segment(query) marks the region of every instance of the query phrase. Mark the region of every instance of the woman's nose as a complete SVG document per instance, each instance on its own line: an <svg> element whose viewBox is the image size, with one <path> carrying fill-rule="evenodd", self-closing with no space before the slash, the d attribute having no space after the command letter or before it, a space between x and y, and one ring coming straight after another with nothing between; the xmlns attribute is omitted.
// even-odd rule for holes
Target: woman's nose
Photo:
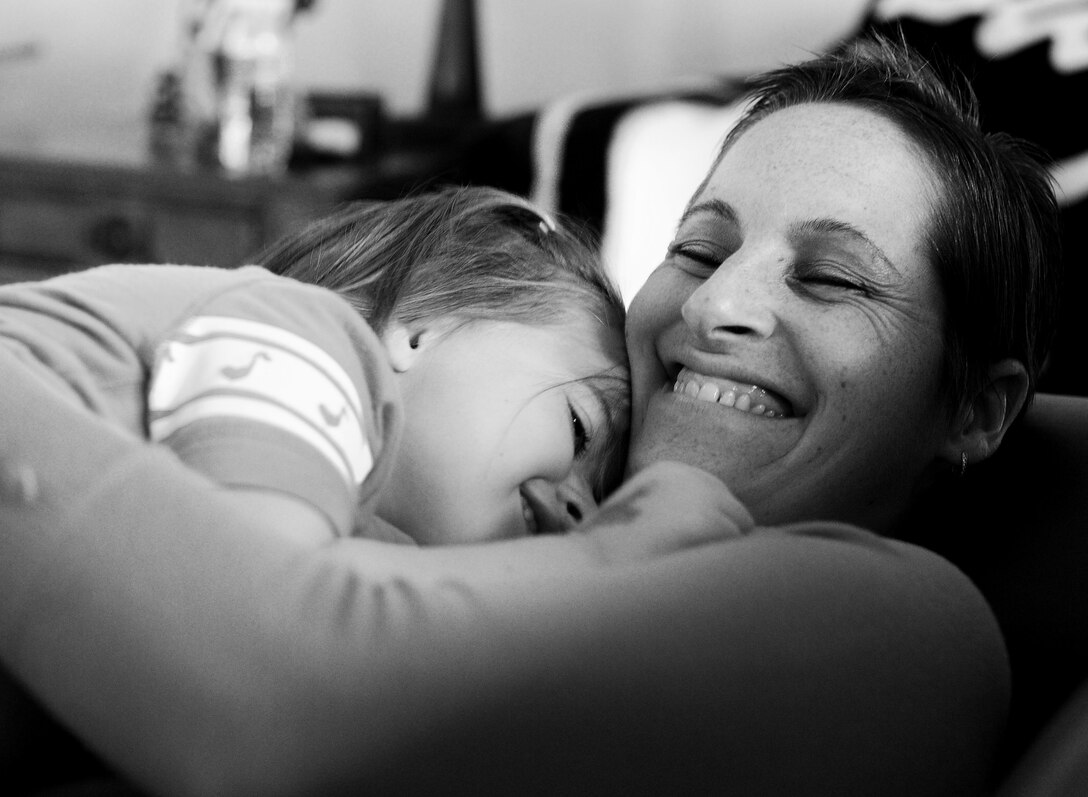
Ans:
<svg viewBox="0 0 1088 797"><path fill-rule="evenodd" d="M563 533L569 531L576 525L589 517L597 508L597 503L593 496L590 486L582 475L572 472L569 476L558 482L540 478L531 480L526 483L525 493L536 518L538 533Z"/></svg>
<svg viewBox="0 0 1088 797"><path fill-rule="evenodd" d="M772 334L777 323L773 300L773 292L765 271L750 260L735 262L741 255L736 253L722 265L688 297L680 309L685 322L701 342L706 343L738 336L766 338Z"/></svg>

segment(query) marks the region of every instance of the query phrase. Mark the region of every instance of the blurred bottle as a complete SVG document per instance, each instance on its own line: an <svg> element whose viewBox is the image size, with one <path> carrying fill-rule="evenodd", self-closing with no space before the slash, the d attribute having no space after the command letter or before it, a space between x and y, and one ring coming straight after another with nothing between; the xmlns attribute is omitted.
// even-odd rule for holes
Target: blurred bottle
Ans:
<svg viewBox="0 0 1088 797"><path fill-rule="evenodd" d="M293 85L293 21L297 9L295 0L188 0L183 21L183 50L180 69L181 121L187 148L196 164L215 167L233 175L276 175L286 170L295 134L296 96Z"/></svg>
<svg viewBox="0 0 1088 797"><path fill-rule="evenodd" d="M155 162L181 168L191 165L187 156L187 143L183 124L182 111L183 100L180 78L176 70L166 69L156 74L154 91L149 114L149 147L152 158Z"/></svg>

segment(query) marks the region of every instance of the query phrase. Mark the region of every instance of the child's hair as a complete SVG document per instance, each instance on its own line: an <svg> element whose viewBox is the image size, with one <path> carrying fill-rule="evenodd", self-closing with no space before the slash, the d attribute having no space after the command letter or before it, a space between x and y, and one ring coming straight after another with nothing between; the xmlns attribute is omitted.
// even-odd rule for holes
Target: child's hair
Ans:
<svg viewBox="0 0 1088 797"><path fill-rule="evenodd" d="M570 310L589 310L607 326L623 329L624 307L617 290L585 236L568 221L561 225L540 212L526 199L498 189L486 187L451 187L389 201L355 201L274 244L257 260L270 271L331 289L348 299L379 334L392 318L406 324L429 318L455 316L470 320L502 320L536 324L559 323Z"/></svg>
<svg viewBox="0 0 1088 797"><path fill-rule="evenodd" d="M506 321L536 325L562 325L574 315L591 314L607 329L623 331L626 310L618 291L585 233L570 220L549 218L521 196L490 187L471 186L444 188L389 201L355 201L272 245L257 261L274 273L333 290L349 301L380 335L392 319L404 324L446 316L469 322L481 320ZM621 478L629 401L626 367L595 380L616 420L617 438L608 469L594 487L603 494Z"/></svg>

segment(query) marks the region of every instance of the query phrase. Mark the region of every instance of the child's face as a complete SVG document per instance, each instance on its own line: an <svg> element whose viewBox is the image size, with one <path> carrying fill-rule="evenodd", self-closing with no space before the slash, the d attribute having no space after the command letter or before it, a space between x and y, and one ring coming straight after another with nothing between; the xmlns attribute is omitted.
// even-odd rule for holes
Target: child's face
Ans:
<svg viewBox="0 0 1088 797"><path fill-rule="evenodd" d="M407 355L410 362L397 373L406 406L405 430L390 479L379 502L379 514L422 544L476 542L565 530L596 506L591 485L604 460L605 447L627 428L626 406L620 412L602 396L601 387L627 377L622 335L590 319L572 320L547 327L497 321L481 321L458 327L431 327Z"/></svg>

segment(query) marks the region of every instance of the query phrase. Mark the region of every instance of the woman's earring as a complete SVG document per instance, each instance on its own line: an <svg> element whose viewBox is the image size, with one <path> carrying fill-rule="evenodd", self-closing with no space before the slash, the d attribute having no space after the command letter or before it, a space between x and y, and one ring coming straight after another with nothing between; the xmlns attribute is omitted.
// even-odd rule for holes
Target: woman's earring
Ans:
<svg viewBox="0 0 1088 797"><path fill-rule="evenodd" d="M965 451L961 451L959 474L961 478L965 475L967 467L968 461L968 457Z"/></svg>

